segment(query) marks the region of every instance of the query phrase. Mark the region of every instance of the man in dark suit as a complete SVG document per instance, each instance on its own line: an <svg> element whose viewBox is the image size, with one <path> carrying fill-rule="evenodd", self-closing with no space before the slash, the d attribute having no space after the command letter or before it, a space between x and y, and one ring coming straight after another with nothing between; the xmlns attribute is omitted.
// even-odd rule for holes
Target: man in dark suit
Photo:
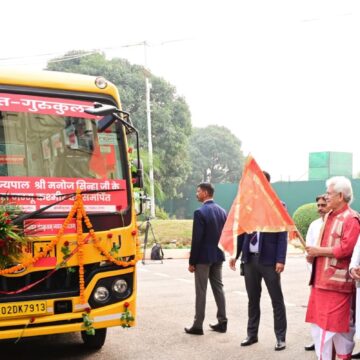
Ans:
<svg viewBox="0 0 360 360"><path fill-rule="evenodd" d="M272 301L274 316L274 327L276 338L275 350L279 351L285 349L286 330L287 326L286 312L280 279L280 274L284 269L287 247L287 232L279 232L275 233L265 232L255 232L250 234L245 233L238 236L237 243L237 251L236 258L230 259L230 267L235 270L236 261L242 253L241 261L243 264L246 290L248 295L248 315L247 338L241 342L241 346L248 346L258 342L258 331L260 319L260 307L261 285L263 278ZM270 176L267 172L263 172L269 181L270 181Z"/></svg>
<svg viewBox="0 0 360 360"><path fill-rule="evenodd" d="M209 325L211 329L221 333L225 333L227 329L227 322L225 304L225 299L222 280L222 266L225 259L224 253L218 247L219 239L226 220L226 211L213 201L214 187L209 183L202 183L198 185L196 194L198 201L204 204L194 212L192 240L188 270L195 275L195 290L196 294L195 315L193 325L189 328L185 328L186 334L203 335L203 323L205 316L206 295L208 280L210 280L211 287L213 292L217 307L217 315L218 323L214 325Z"/></svg>

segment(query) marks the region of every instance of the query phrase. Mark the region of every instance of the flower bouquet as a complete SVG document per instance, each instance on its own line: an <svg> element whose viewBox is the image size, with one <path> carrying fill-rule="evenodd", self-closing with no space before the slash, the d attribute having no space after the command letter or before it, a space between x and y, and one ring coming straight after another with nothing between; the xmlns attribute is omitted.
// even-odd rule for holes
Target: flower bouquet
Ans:
<svg viewBox="0 0 360 360"><path fill-rule="evenodd" d="M12 220L16 218L22 212L16 205L9 203L3 200L0 204L0 269L4 269L17 263L22 254L22 249L27 243L27 239L22 228L18 226L13 224Z"/></svg>

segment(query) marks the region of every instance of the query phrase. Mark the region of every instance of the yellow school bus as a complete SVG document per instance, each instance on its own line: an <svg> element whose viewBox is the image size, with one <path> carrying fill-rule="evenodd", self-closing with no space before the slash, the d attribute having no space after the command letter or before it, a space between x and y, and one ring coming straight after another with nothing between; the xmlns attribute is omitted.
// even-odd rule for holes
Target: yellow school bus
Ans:
<svg viewBox="0 0 360 360"><path fill-rule="evenodd" d="M0 238L0 339L9 339L61 333L80 332L85 345L92 348L101 348L105 340L107 327L116 326L131 327L136 322L136 263L140 256L133 189L142 185L142 171L140 167L138 135L128 114L122 110L117 88L104 78L75 74L45 71L34 72L0 69L0 219L5 219ZM11 231L17 232L17 238L11 239ZM9 205L15 211L10 214ZM20 239L26 243L16 243Z"/></svg>

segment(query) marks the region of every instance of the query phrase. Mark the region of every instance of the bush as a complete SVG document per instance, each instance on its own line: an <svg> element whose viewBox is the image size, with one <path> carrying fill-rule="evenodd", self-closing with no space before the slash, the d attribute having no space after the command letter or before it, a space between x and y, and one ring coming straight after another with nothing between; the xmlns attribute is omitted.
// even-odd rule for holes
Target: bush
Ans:
<svg viewBox="0 0 360 360"><path fill-rule="evenodd" d="M163 220L167 220L169 219L169 215L168 214L163 208L156 206L156 211L155 209L156 217L157 218Z"/></svg>
<svg viewBox="0 0 360 360"><path fill-rule="evenodd" d="M293 219L297 228L301 234L304 240L305 240L307 231L309 226L311 222L318 218L319 218L319 216L317 212L317 208L316 203L309 203L301 206L295 211L293 215Z"/></svg>

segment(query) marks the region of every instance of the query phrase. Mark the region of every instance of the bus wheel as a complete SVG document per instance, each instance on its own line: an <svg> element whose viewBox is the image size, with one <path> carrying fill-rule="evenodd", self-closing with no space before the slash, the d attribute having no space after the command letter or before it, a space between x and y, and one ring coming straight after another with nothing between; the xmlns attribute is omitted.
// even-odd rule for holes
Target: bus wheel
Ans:
<svg viewBox="0 0 360 360"><path fill-rule="evenodd" d="M87 348L96 350L101 349L104 344L106 337L107 328L103 328L101 329L96 329L95 334L96 335L87 335L85 331L81 331L81 336L84 343Z"/></svg>

